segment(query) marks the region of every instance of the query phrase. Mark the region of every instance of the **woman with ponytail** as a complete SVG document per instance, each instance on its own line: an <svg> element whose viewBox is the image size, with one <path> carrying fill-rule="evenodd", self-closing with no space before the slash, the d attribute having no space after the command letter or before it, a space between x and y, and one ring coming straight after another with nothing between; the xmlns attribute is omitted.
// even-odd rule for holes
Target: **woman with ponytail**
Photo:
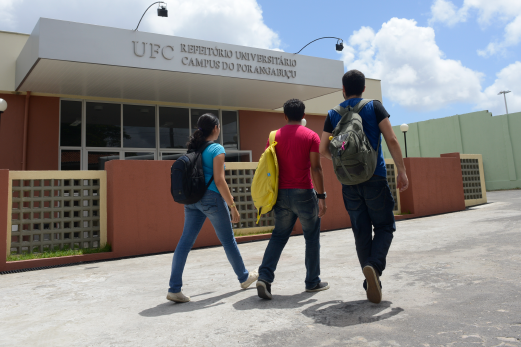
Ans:
<svg viewBox="0 0 521 347"><path fill-rule="evenodd" d="M203 169L206 183L210 182L212 175L214 179L202 199L196 203L189 205L185 205L185 219L183 233L174 253L172 265L172 269L167 299L176 302L187 302L191 299L182 293L182 275L187 257L207 217L209 218L224 249L227 257L240 283L241 288L246 289L258 278L258 270L247 272L235 239L231 224L240 222L240 216L225 179L225 152L224 147L217 143L212 143L202 152ZM216 141L219 137L220 131L219 119L212 114L205 114L198 118L197 129L190 138L187 144L188 149L195 151L202 147L206 142Z"/></svg>

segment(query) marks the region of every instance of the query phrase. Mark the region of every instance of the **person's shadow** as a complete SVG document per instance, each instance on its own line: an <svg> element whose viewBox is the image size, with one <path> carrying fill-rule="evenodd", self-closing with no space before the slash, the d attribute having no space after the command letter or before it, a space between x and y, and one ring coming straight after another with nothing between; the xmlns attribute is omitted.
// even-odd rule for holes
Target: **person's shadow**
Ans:
<svg viewBox="0 0 521 347"><path fill-rule="evenodd" d="M144 317L156 317L160 316L173 314L177 313L194 311L207 308L218 306L225 303L220 300L230 297L244 291L242 290L239 290L212 297L198 301L198 300L191 301L187 303L175 303L168 301L160 304L155 307L144 310L138 314ZM196 297L205 295L212 294L212 292L208 292L191 296L191 299Z"/></svg>
<svg viewBox="0 0 521 347"><path fill-rule="evenodd" d="M322 303L316 304L305 309L302 313L306 316L315 320L315 323L338 327L345 327L360 324L372 323L390 318L404 311L401 307L392 308L389 312L382 314L378 314L390 308L392 302L384 301L376 305L365 300L346 302L336 300Z"/></svg>
<svg viewBox="0 0 521 347"><path fill-rule="evenodd" d="M249 297L239 301L233 304L233 307L237 310L264 309L292 309L302 307L309 304L316 302L318 300L312 298L313 295L317 294L317 292L302 292L302 293L291 295L273 295L273 300L268 300L262 299L255 295Z"/></svg>

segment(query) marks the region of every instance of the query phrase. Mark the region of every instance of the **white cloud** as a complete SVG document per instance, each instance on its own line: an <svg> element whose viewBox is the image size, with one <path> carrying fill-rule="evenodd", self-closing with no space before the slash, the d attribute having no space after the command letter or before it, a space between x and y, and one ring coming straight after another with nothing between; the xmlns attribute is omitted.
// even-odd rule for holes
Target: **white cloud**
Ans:
<svg viewBox="0 0 521 347"><path fill-rule="evenodd" d="M483 26L487 26L494 20L506 23L503 40L489 43L486 48L482 50L478 50L478 54L482 56L488 56L503 52L508 48L516 45L521 42L521 0L464 0L462 7L459 10L450 0L435 0L431 8L432 17L429 22L431 23L440 22L451 26L459 22L465 21L471 11L477 12L478 22Z"/></svg>
<svg viewBox="0 0 521 347"><path fill-rule="evenodd" d="M460 22L465 22L468 14L465 8L462 7L459 11L457 8L451 1L443 0L435 0L431 7L432 16L429 22L431 23L437 22L441 22L446 24L452 26Z"/></svg>
<svg viewBox="0 0 521 347"><path fill-rule="evenodd" d="M3 23L6 27L6 29L11 29L12 31L15 26L16 21L15 20L14 10L15 10L14 6L15 0L0 0L0 13L2 17L2 21ZM18 1L19 4L22 1Z"/></svg>
<svg viewBox="0 0 521 347"><path fill-rule="evenodd" d="M169 21L158 21L151 17L147 19L149 27L155 32L166 34L248 46L271 49L279 49L280 41L278 35L264 23L261 8L255 0L200 0L194 1L168 0Z"/></svg>
<svg viewBox="0 0 521 347"><path fill-rule="evenodd" d="M506 95L509 112L519 112L521 109L521 92L514 89L518 86L521 79L521 62L517 61L503 69L497 74L497 78L493 84L485 89L483 93L480 95L480 99L476 108L479 109L485 109L490 111L495 115L505 114L505 108L503 95L498 95L499 91L510 90L512 91Z"/></svg>
<svg viewBox="0 0 521 347"><path fill-rule="evenodd" d="M280 40L278 35L264 23L262 10L256 0L167 0L168 18L158 17L156 11L158 5L152 6L143 19L138 30L143 31L188 37L262 48L275 49L280 49ZM0 30L9 30L30 33L40 17L72 21L91 24L130 29L134 29L144 11L154 1L146 0L91 0L87 1L63 0L23 0L0 0L0 12L3 16L0 20Z"/></svg>
<svg viewBox="0 0 521 347"><path fill-rule="evenodd" d="M445 58L443 53L436 44L434 30L429 27L419 27L414 20L392 18L376 33L370 28L362 27L359 31L355 31L349 40L349 44L342 53L343 60L348 69L359 69L368 77L381 79L383 92L390 100L410 109L422 111L436 110L452 103L474 103L481 93L481 79L483 75L464 66L458 61Z"/></svg>

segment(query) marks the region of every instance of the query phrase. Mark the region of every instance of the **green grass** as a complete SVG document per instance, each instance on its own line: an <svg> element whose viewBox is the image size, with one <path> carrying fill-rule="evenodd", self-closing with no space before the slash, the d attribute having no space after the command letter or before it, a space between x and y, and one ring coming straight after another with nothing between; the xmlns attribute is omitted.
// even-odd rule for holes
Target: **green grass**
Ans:
<svg viewBox="0 0 521 347"><path fill-rule="evenodd" d="M271 234L273 230L260 230L262 231L252 232L254 233L244 232L234 232L235 237L244 236L249 236L265 234Z"/></svg>
<svg viewBox="0 0 521 347"><path fill-rule="evenodd" d="M90 249L72 249L55 251L39 253L27 253L11 255L7 256L7 262L16 261L36 259L52 258L68 256L92 254L104 252L110 252L111 248L110 244L106 244L106 245L100 248Z"/></svg>

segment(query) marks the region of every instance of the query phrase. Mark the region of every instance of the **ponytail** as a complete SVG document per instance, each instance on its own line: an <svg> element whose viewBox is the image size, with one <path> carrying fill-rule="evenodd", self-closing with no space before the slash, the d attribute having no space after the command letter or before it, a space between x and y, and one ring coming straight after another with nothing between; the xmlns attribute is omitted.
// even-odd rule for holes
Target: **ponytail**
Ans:
<svg viewBox="0 0 521 347"><path fill-rule="evenodd" d="M197 150L208 140L206 140L211 134L214 128L219 125L219 119L214 115L210 113L206 113L199 117L197 124L198 129L191 135L188 142L187 141L187 146L188 150Z"/></svg>

